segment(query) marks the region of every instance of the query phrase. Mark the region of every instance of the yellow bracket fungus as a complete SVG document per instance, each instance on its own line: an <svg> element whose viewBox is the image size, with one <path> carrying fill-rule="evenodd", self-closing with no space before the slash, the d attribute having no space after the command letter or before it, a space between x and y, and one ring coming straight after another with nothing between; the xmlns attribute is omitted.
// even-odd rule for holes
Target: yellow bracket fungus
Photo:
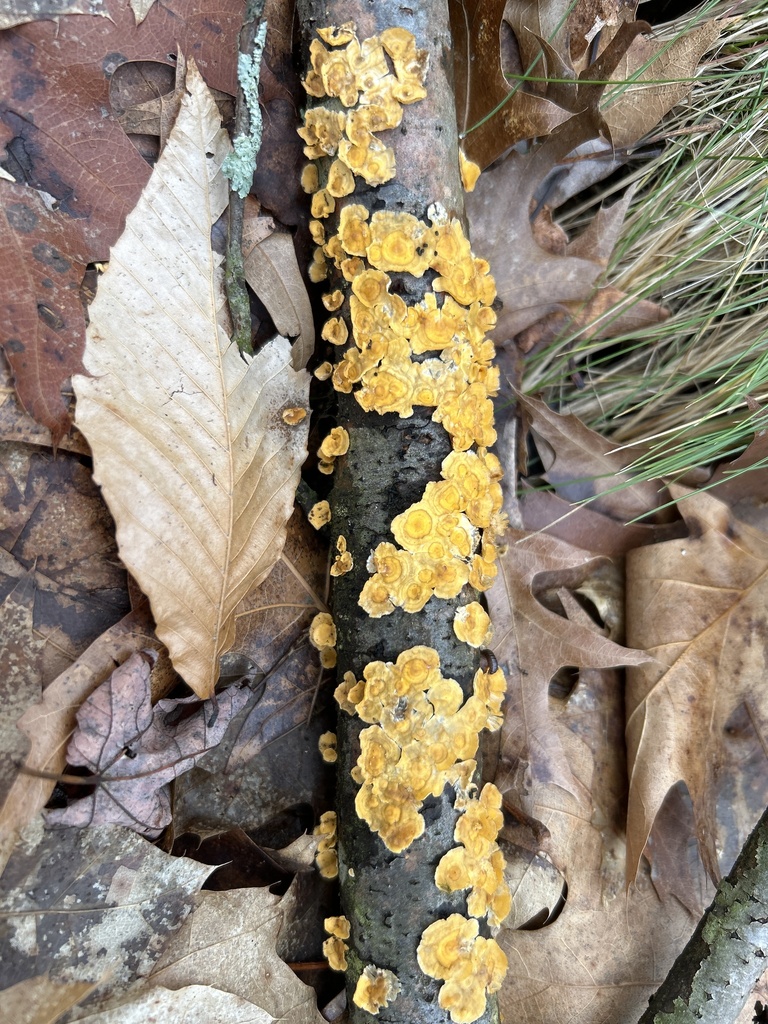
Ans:
<svg viewBox="0 0 768 1024"><path fill-rule="evenodd" d="M511 894L504 878L505 859L496 842L496 837L503 824L501 808L501 794L495 786L488 784L483 789L478 800L466 800L453 837L464 845L450 850L439 862L435 876L436 887L448 892L470 889L467 904L468 914L478 918L487 917L490 928L495 931L511 909Z"/></svg>
<svg viewBox="0 0 768 1024"><path fill-rule="evenodd" d="M378 1014L379 1010L391 1004L401 991L401 984L393 972L371 965L367 965L358 979L352 1001L359 1007L374 1015Z"/></svg>
<svg viewBox="0 0 768 1024"><path fill-rule="evenodd" d="M335 733L331 732L325 732L319 737L318 748L323 760L328 763L335 763L337 759L337 738Z"/></svg>
<svg viewBox="0 0 768 1024"><path fill-rule="evenodd" d="M330 574L335 577L343 575L350 571L353 567L353 560L352 555L347 549L347 544L346 540L343 536L339 536L336 543L337 554L331 567Z"/></svg>
<svg viewBox="0 0 768 1024"><path fill-rule="evenodd" d="M323 927L330 937L323 942L323 953L328 961L329 967L336 971L345 971L347 968L346 953L349 947L344 940L350 937L350 923L346 917L342 916L325 918Z"/></svg>
<svg viewBox="0 0 768 1024"><path fill-rule="evenodd" d="M495 940L480 937L478 920L468 920L457 913L428 926L422 935L417 951L417 957L420 968L428 976L444 982L440 989L438 1000L440 1007L449 1012L453 1024L471 1024L485 1013L487 996L498 991L507 971L507 958Z"/></svg>
<svg viewBox="0 0 768 1024"><path fill-rule="evenodd" d="M322 500L314 504L308 515L309 523L318 531L331 520L331 513L330 506L327 500Z"/></svg>
<svg viewBox="0 0 768 1024"><path fill-rule="evenodd" d="M463 642L468 643L471 647L479 648L483 647L489 643L493 633L490 619L487 613L478 602L472 602L467 605L458 608L454 616L453 626L456 636Z"/></svg>
<svg viewBox="0 0 768 1024"><path fill-rule="evenodd" d="M336 850L337 836L337 816L335 810L322 813L319 824L315 828L313 834L322 837L318 844L315 860L322 877L332 880L338 876L338 855Z"/></svg>
<svg viewBox="0 0 768 1024"><path fill-rule="evenodd" d="M352 776L361 786L356 798L356 810L390 850L399 854L424 832L424 821L419 809L427 795L439 796L447 783L466 795L470 788L481 730L500 728L500 704L504 694L499 695L497 676L491 681L487 673L480 671L475 675L473 695L465 701L458 682L441 676L439 655L430 647L418 646L402 652L395 663L373 662L365 667L362 680L358 681L348 672L334 694L341 708L371 725L360 733L361 752Z"/></svg>
<svg viewBox="0 0 768 1024"><path fill-rule="evenodd" d="M299 407L291 407L285 409L282 414L282 418L285 423L292 426L297 425L305 419L307 415L307 410Z"/></svg>

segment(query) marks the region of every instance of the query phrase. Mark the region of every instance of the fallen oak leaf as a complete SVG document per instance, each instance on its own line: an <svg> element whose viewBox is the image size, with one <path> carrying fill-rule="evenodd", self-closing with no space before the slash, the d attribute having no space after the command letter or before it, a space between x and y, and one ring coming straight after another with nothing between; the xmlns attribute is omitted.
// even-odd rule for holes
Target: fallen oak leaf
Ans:
<svg viewBox="0 0 768 1024"><path fill-rule="evenodd" d="M176 123L149 183L113 252L92 307L85 364L94 377L76 377L77 422L94 452L94 474L115 519L120 556L150 600L160 639L167 645L176 670L201 698L212 695L218 674L218 659L234 641L234 611L242 597L268 575L282 551L306 446L309 418L296 422L294 411L308 408L309 374L291 369L291 345L283 338L272 339L253 359L242 357L221 326L225 303L221 259L211 246L210 229L227 206L229 187L220 167L231 147L214 102L193 61L188 62L187 89Z"/></svg>
<svg viewBox="0 0 768 1024"><path fill-rule="evenodd" d="M510 529L505 536L509 548L501 557L499 577L487 595L489 611L494 625L494 652L509 681L501 746L507 761L530 761L533 781L554 783L580 798L584 796L567 760L557 735L551 728L548 692L550 682L560 668L607 668L625 665L641 665L650 659L643 651L625 648L578 621L571 621L567 603L569 590L580 586L595 568L608 561L551 536ZM557 589L567 617L547 608L537 597L535 588L543 588L544 580L549 591Z"/></svg>
<svg viewBox="0 0 768 1024"><path fill-rule="evenodd" d="M693 493L677 486L670 488L689 530L689 536L630 552L627 559L628 639L653 653L655 661L629 670L627 693L627 741L630 782L627 828L627 878L633 879L653 822L671 786L683 780L691 797L701 858L713 882L719 879L715 801L719 765L726 761L723 751L727 718L743 702L747 704L757 736L768 737L768 716L764 697L765 653L761 637L765 635L768 568L768 538L764 532L736 521L725 504L705 492Z"/></svg>
<svg viewBox="0 0 768 1024"><path fill-rule="evenodd" d="M92 793L73 802L67 808L48 811L45 819L49 826L85 826L93 824L113 824L126 826L149 838L157 838L171 819L169 783L180 774L188 771L221 740L231 720L252 697L249 688L234 685L202 703L194 697L160 700L152 707L150 673L156 659L154 651L135 653L83 703L77 714L78 725L67 748L68 763L86 767L94 774L96 785Z"/></svg>

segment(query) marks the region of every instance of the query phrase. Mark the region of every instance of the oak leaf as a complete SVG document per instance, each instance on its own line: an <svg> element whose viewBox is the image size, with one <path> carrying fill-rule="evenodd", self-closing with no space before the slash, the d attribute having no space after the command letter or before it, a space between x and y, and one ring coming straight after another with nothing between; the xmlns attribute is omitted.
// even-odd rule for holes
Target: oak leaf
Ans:
<svg viewBox="0 0 768 1024"><path fill-rule="evenodd" d="M195 697L159 700L153 707L150 674L156 657L152 651L135 653L83 703L77 714L78 725L68 745L67 759L70 764L87 767L97 778L94 792L73 802L66 808L49 811L46 816L47 825L83 827L92 824L124 825L150 838L157 838L171 819L170 781L188 771L221 740L231 720L248 702L252 692L245 687L234 685L226 688L209 701L200 702Z"/></svg>
<svg viewBox="0 0 768 1024"><path fill-rule="evenodd" d="M735 519L726 505L704 492L686 494L682 488L673 489L690 535L630 552L627 560L628 642L645 647L656 660L629 670L627 697L627 739L630 781L627 833L627 876L633 877L656 816L670 788L681 780L690 793L702 861L713 880L719 877L715 799L719 768L725 760L725 727L731 713L742 703L746 704L755 731L765 745L768 723L765 696L765 649L763 639L768 629L768 535Z"/></svg>
<svg viewBox="0 0 768 1024"><path fill-rule="evenodd" d="M550 719L548 692L550 682L558 670L564 668L584 669L643 664L649 659L645 652L624 648L578 620L574 613L579 608L569 590L576 589L606 561L554 537L511 529L505 537L509 546L500 559L500 576L488 594L488 604L494 627L494 654L505 669L508 686L502 742L504 754L510 760L529 761L534 780L553 782L583 797ZM545 606L537 596L545 588L556 594L563 613Z"/></svg>
<svg viewBox="0 0 768 1024"><path fill-rule="evenodd" d="M150 600L159 636L168 648L176 669L201 698L213 694L219 655L230 648L234 635L234 610L243 596L268 575L281 553L306 445L309 417L294 426L284 421L283 412L308 406L309 374L291 369L291 345L280 337L270 342L252 359L242 357L221 326L225 315L221 259L211 248L210 229L226 207L229 193L220 165L231 147L214 102L195 66L190 60L186 95L168 142L149 183L116 246L92 306L85 365L93 377L76 377L77 421L94 453L94 474L115 519L121 557Z"/></svg>

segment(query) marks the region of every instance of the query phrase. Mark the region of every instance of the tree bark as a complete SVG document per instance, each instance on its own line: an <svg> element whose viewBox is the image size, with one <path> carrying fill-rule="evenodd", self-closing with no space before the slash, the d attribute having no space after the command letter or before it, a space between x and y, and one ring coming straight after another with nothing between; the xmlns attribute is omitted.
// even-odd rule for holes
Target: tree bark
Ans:
<svg viewBox="0 0 768 1024"><path fill-rule="evenodd" d="M365 666L373 661L394 662L402 651L421 644L439 652L441 674L459 681L466 698L480 662L479 651L458 640L452 627L457 607L478 600L479 594L467 585L453 601L432 597L421 612L409 614L399 608L382 618L371 618L357 603L369 573L365 565L377 543L392 541L392 519L422 497L427 482L439 480L442 460L451 452L451 438L442 425L432 422L432 408L416 407L411 418L363 411L353 394L338 394L337 423L349 432L349 453L336 460L331 505L331 551L342 535L353 558L353 569L333 581L332 609L337 632L337 678L350 671L361 680ZM456 845L453 835L458 816L451 787L424 802L425 833L402 853L394 854L357 814L354 804L358 786L350 776L360 754L359 736L366 723L342 711L338 724L337 800L339 873L342 909L351 924L346 983L351 1024L371 1021L371 1015L354 1004L353 995L362 970L368 963L394 972L403 987L399 997L376 1017L387 1024L446 1024L450 1015L437 1004L441 983L422 973L415 952L426 926L453 913L468 914L464 891L448 894L435 887L435 869L441 857ZM348 0L298 0L298 11L307 47L317 28L354 21L361 40L398 25L413 33L417 47L429 49L426 99L404 107L401 126L382 133L382 139L395 150L396 178L375 188L357 179L355 192L342 203L361 203L371 211L389 210L426 220L428 207L437 200L453 217L464 218L452 76L451 38L447 0L432 0L407 6L388 0L365 4ZM410 305L420 302L436 274L429 270L422 279L392 272L392 290ZM489 997L482 1023L499 1020L495 997ZM349 284L338 277L329 284L348 293Z"/></svg>
<svg viewBox="0 0 768 1024"><path fill-rule="evenodd" d="M673 965L667 977L650 1001L638 1024L728 1024L736 1019L755 985L767 967L768 941L768 810L766 810L745 844L728 877L720 882L714 901L707 910L688 943Z"/></svg>

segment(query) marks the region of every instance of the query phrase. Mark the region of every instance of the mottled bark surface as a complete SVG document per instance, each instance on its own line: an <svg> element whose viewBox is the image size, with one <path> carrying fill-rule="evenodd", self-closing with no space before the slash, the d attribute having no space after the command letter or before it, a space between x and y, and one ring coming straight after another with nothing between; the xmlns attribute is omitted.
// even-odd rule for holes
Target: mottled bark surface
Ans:
<svg viewBox="0 0 768 1024"><path fill-rule="evenodd" d="M422 612L410 614L400 611L373 620L357 605L360 592L369 575L365 563L376 544L393 539L389 526L395 516L420 499L428 482L440 479L440 464L452 449L447 430L431 420L432 409L417 408L411 418L363 412L353 395L339 394L337 423L349 432L349 453L337 461L332 496L331 544L342 534L354 559L354 570L334 580L332 609L337 629L338 679L351 670L359 680L367 663L376 660L393 662L403 650L422 643L439 651L442 675L456 679L468 697L479 661L478 652L456 638L452 623L456 608L479 597L468 585L453 602L432 597ZM453 833L457 815L449 786L440 799L427 798L423 810L427 831L402 854L392 854L355 811L354 800L358 788L349 775L360 753L358 736L365 723L343 712L339 715L337 804L342 911L351 922L347 978L348 1003L352 1024L370 1023L372 1016L353 1005L352 993L366 963L391 970L402 982L402 994L376 1018L385 1023L446 1022L451 1018L437 1004L440 983L421 973L415 953L423 930L434 921L455 912L467 914L464 893L446 895L433 884L437 861L455 845ZM361 40L394 25L406 28L430 55L426 100L404 107L401 127L382 133L382 140L395 149L397 178L373 189L358 180L356 191L341 203L362 203L372 211L406 212L426 221L429 204L440 201L448 213L463 218L447 1L437 0L408 6L389 2L315 2L300 0L298 7L305 51L316 28L354 20ZM430 271L421 279L392 273L392 291L411 304L419 301L435 275ZM490 996L482 1022L497 1020L495 999ZM332 279L330 287L348 287L344 281Z"/></svg>
<svg viewBox="0 0 768 1024"><path fill-rule="evenodd" d="M758 980L766 969L768 952L768 809L745 844L729 876L719 884L717 894L687 945L674 964L663 984L650 1000L649 1007L640 1019L639 1024L728 1024L736 1019Z"/></svg>

